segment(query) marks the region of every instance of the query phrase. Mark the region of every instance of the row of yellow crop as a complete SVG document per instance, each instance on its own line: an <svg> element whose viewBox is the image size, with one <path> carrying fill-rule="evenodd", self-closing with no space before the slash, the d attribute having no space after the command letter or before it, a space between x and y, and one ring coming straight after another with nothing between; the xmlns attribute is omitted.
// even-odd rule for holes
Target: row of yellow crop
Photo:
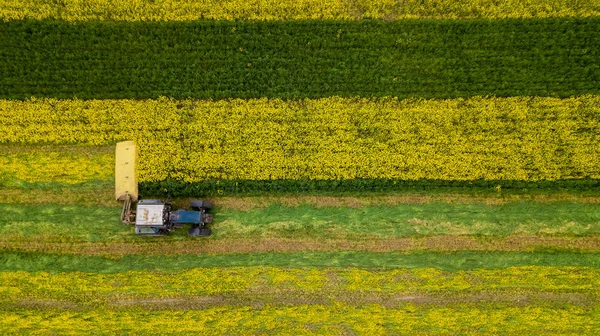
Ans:
<svg viewBox="0 0 600 336"><path fill-rule="evenodd" d="M297 291L336 297L341 292L376 292L385 294L420 293L464 293L495 291L513 293L546 293L551 292L600 294L600 270L595 268L579 267L524 266L495 270L480 269L468 271L446 272L431 268L423 269L399 269L384 271L357 269L298 269L262 267L204 268L179 271L134 271L112 274L101 274L77 272L66 273L26 272L0 272L0 302L19 302L23 300L54 301L64 301L81 303L106 304L119 300L153 299L241 293L252 295Z"/></svg>
<svg viewBox="0 0 600 336"><path fill-rule="evenodd" d="M328 305L318 304L311 305L250 307L228 306L198 310L122 310L63 311L33 309L29 310L0 310L0 331L4 334L126 334L146 335L171 334L242 335L274 334L287 335L433 335L494 335L498 334L523 335L549 334L556 335L597 335L600 330L600 322L597 307L592 309L570 304L555 308L543 305L535 306L497 306L481 304L441 306L403 304L398 308L389 308L376 304L357 306L341 303Z"/></svg>
<svg viewBox="0 0 600 336"><path fill-rule="evenodd" d="M0 182L6 186L19 186L20 181L33 182L51 182L78 183L97 180L100 181L107 181L112 179L114 172L114 154L100 153L95 153L88 155L84 155L63 150L46 151L38 152L4 153L0 150Z"/></svg>
<svg viewBox="0 0 600 336"><path fill-rule="evenodd" d="M55 19L70 21L110 21L187 21L203 19L212 20L287 20L320 19L352 20L367 19L381 19L388 20L425 18L440 19L504 18L559 17L585 17L598 16L600 12L600 3L594 0L586 1L532 0L505 0L501 1L487 0L470 0L464 1L442 0L405 0L400 2L392 0L360 0L352 1L336 0L330 1L308 0L209 0L198 1L180 0L157 0L153 1L139 0L63 0L59 1L37 0L0 0L0 20L15 20L32 19L36 20Z"/></svg>
<svg viewBox="0 0 600 336"><path fill-rule="evenodd" d="M352 179L357 178L469 180L479 179L500 180L548 180L589 177L600 178L600 148L597 144L597 136L600 132L600 96L583 96L565 99L520 97L452 99L445 100L349 99L335 97L312 100L288 101L269 99L206 101L161 99L153 100L72 100L38 99L23 101L0 100L0 143L43 143L105 145L128 139L136 141L140 151L139 177L141 181L159 181L169 178L189 182L211 179L267 180L272 179Z"/></svg>

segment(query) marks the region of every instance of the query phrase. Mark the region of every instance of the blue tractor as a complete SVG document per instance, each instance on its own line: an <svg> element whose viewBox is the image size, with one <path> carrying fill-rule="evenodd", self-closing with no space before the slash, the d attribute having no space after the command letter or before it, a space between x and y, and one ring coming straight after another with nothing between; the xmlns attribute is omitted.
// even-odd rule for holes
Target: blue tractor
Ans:
<svg viewBox="0 0 600 336"><path fill-rule="evenodd" d="M160 200L152 199L146 199L137 201L135 212L131 208L131 201L126 200L123 209L121 220L127 224L135 224L135 233L145 235L167 235L174 229L182 227L186 224L191 224L191 228L187 231L190 236L210 236L211 230L205 225L213 223L213 215L206 212L214 206L211 202L203 200L194 200L189 203L192 210L173 210L171 204Z"/></svg>

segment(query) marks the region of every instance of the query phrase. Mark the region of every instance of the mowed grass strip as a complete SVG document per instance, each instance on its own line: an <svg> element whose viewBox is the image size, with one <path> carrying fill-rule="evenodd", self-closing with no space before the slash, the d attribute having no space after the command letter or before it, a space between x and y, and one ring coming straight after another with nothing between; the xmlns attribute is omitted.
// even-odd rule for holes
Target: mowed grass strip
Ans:
<svg viewBox="0 0 600 336"><path fill-rule="evenodd" d="M276 193L267 195L251 195L208 197L201 197L218 205L219 209L248 210L267 207L273 204L289 206L309 205L315 207L339 207L360 208L366 206L395 206L401 204L422 204L435 202L452 204L461 203L492 205L499 205L514 202L529 202L542 203L550 205L557 202L566 202L596 204L600 204L600 192L596 188L588 190L557 190L550 188L531 190L496 188L455 188L442 189L424 188L409 190L396 190L392 192L378 191L356 193L326 192L319 194L310 193L304 194ZM122 205L114 199L114 183L110 181L99 183L90 182L72 185L48 183L24 183L16 187L0 189L0 203L19 205L61 205L106 206L110 207ZM186 207L193 198L171 198L175 207ZM163 196L155 195L158 199Z"/></svg>
<svg viewBox="0 0 600 336"><path fill-rule="evenodd" d="M395 97L450 98L483 95L510 96L546 96L563 97L599 93L600 59L600 18L553 18L545 19L470 20L330 21L317 20L254 22L201 21L183 22L116 22L8 21L0 22L0 74L0 98L15 99L42 97L96 99L173 97L178 98L274 98L295 99L337 96L348 97Z"/></svg>
<svg viewBox="0 0 600 336"><path fill-rule="evenodd" d="M548 304L524 305L488 304L459 304L446 306L402 304L397 308L390 309L378 304L353 305L344 303L330 304L301 304L290 306L267 306L250 307L223 306L197 310L146 310L137 308L116 310L101 309L78 311L59 309L11 309L0 311L0 317L4 322L0 327L5 334L26 334L41 328L50 333L76 333L115 334L124 330L141 335L153 335L163 333L166 329L171 333L192 333L201 332L206 335L276 333L300 335L336 335L352 333L372 335L391 334L436 335L455 335L469 332L482 333L519 334L519 335L544 333L567 335L592 335L600 331L599 306L581 307L571 303L553 307Z"/></svg>
<svg viewBox="0 0 600 336"><path fill-rule="evenodd" d="M339 207L317 207L306 205L291 207L275 204L266 207L248 210L218 209L213 210L215 221L211 226L213 233L212 237L199 239L187 237L185 230L176 230L170 237L157 238L161 241L180 241L199 242L238 239L281 238L302 239L335 239L364 241L368 240L420 236L438 236L442 235L465 236L505 237L511 235L538 235L572 237L594 236L599 234L600 211L595 204L563 202L550 204L529 202L516 202L499 205L469 204L436 203L365 206L357 208ZM121 208L96 206L0 204L0 241L26 244L33 243L114 242L148 242L150 238L134 235L132 226L122 224L119 219Z"/></svg>
<svg viewBox="0 0 600 336"><path fill-rule="evenodd" d="M435 297L487 294L491 300L509 295L556 294L583 294L593 297L600 296L600 269L583 267L530 266L448 272L432 268L381 270L371 270L355 268L339 268L309 269L262 267L199 268L175 271L132 271L121 273L103 274L79 272L52 273L44 272L0 272L0 307L12 304L25 304L32 301L82 304L87 306L110 305L117 302L126 302L130 304L157 301L166 303L172 298L225 297L268 299L286 293L282 299L272 301L281 304L294 297L340 299L346 297L360 299L371 294L381 294L381 302L387 298L412 295Z"/></svg>
<svg viewBox="0 0 600 336"><path fill-rule="evenodd" d="M323 19L349 20L372 19L397 20L402 19L472 19L483 18L488 19L544 17L583 17L600 16L600 5L593 1L582 1L578 2L537 0L521 1L510 1L474 0L464 1L459 4L450 0L405 0L401 4L387 0L365 0L350 2L339 0L331 0L326 2L315 0L305 0L301 2L293 0L270 0L188 1L182 0L134 1L116 0L85 2L74 0L64 0L59 3L42 0L21 1L17 0L1 0L0 5L0 20L44 20L55 19L69 21L183 21L206 20L252 20L261 21Z"/></svg>
<svg viewBox="0 0 600 336"><path fill-rule="evenodd" d="M192 268L212 267L261 266L308 268L339 267L353 267L383 269L404 268L434 268L447 271L470 270L483 268L492 269L522 266L552 266L561 267L570 266L599 268L600 264L600 253L562 252L486 252L464 251L443 253L433 252L402 253L398 252L371 252L359 251L325 252L271 253L176 255L131 255L106 257L36 253L20 253L4 250L0 255L0 271L15 271L60 273L65 272L117 273L121 272L151 270L173 271Z"/></svg>
<svg viewBox="0 0 600 336"><path fill-rule="evenodd" d="M49 180L71 181L112 176L111 147L118 141L135 140L139 148L138 175L142 194L148 196L168 193L173 196L228 195L260 193L355 192L449 187L518 188L544 188L597 189L600 176L600 152L596 139L600 126L598 122L600 99L596 94L562 99L522 97L501 98L480 97L441 100L349 99L334 97L310 100L286 101L280 99L178 100L163 98L152 100L73 100L37 99L22 101L0 100L0 152L6 152L2 172L25 181L39 181L45 174ZM33 170L26 168L39 166L41 161L49 163ZM565 179L559 185L552 182Z"/></svg>
<svg viewBox="0 0 600 336"><path fill-rule="evenodd" d="M114 182L110 181L96 182L90 182L72 185L52 182L40 183L29 183L21 181L16 187L4 187L0 189L0 203L9 204L32 204L45 205L50 204L92 206L106 206L113 207L119 204L114 198ZM592 201L596 198L585 198L589 201Z"/></svg>
<svg viewBox="0 0 600 336"><path fill-rule="evenodd" d="M422 204L399 204L395 206L367 206L359 208L333 207L316 208L308 205L293 207L273 205L266 208L247 211L232 211L228 213L216 214L219 222L215 225L215 236L231 237L237 234L248 235L270 236L277 232L287 236L296 234L301 235L303 230L316 236L327 236L327 232L333 233L343 231L347 234L371 238L402 237L417 235L437 235L441 234L464 235L471 234L478 235L503 236L516 233L529 234L548 234L587 235L599 233L597 224L600 220L600 211L592 204L564 203L555 203L551 205L529 202L517 202L499 205L430 203Z"/></svg>
<svg viewBox="0 0 600 336"><path fill-rule="evenodd" d="M213 254L266 253L270 252L285 253L292 253L308 251L315 252L362 251L373 252L404 252L411 253L428 251L433 252L478 251L484 252L493 251L572 251L584 253L600 251L600 237L561 237L530 235L514 235L503 237L494 237L441 235L437 236L407 237L402 238L332 239L298 238L262 238L186 240L144 240L143 236L136 241L123 242L117 241L79 242L61 242L61 237L53 236L42 236L35 240L0 241L0 249L15 252L33 252L114 257L136 254L152 255Z"/></svg>

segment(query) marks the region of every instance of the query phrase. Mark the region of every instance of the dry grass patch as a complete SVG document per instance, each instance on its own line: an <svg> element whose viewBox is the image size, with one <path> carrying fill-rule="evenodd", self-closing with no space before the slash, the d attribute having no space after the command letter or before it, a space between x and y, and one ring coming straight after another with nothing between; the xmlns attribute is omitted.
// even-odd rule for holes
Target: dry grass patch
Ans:
<svg viewBox="0 0 600 336"><path fill-rule="evenodd" d="M349 251L389 252L430 251L532 251L538 249L563 249L593 252L600 251L600 237L570 237L519 235L515 235L499 238L484 238L476 236L456 236L443 235L439 236L360 240L325 239L319 240L309 239L277 238L165 241L98 243L7 242L0 242L0 248L7 250L66 254L120 256L133 254L156 255L211 254L238 254L276 252L301 252L305 251L324 252Z"/></svg>

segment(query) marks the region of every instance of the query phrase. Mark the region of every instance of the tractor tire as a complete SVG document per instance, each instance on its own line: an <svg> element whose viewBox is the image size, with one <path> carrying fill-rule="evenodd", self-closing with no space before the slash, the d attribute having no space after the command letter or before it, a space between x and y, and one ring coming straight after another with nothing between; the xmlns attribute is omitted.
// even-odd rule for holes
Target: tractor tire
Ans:
<svg viewBox="0 0 600 336"><path fill-rule="evenodd" d="M201 227L203 228L200 228L199 236L210 236L211 234L211 230L205 227Z"/></svg>
<svg viewBox="0 0 600 336"><path fill-rule="evenodd" d="M200 227L196 226L197 227L193 227L188 230L188 235L191 236L200 236Z"/></svg>
<svg viewBox="0 0 600 336"><path fill-rule="evenodd" d="M209 224L213 223L213 215L211 214L205 214L207 213L203 214L203 218L202 219L205 224Z"/></svg>
<svg viewBox="0 0 600 336"><path fill-rule="evenodd" d="M204 208L205 209L212 209L213 205L213 203L208 201L202 200L194 200L190 201L190 206L191 208L200 209Z"/></svg>

